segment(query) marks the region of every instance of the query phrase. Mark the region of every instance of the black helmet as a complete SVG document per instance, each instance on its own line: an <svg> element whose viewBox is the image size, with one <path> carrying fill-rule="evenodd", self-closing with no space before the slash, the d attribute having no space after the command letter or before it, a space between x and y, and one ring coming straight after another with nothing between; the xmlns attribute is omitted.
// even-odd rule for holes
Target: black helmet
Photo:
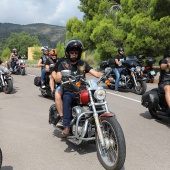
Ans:
<svg viewBox="0 0 170 170"><path fill-rule="evenodd" d="M118 54L120 51L124 51L123 47L119 47L118 50Z"/></svg>
<svg viewBox="0 0 170 170"><path fill-rule="evenodd" d="M78 61L81 57L82 52L84 47L83 48L83 44L80 40L76 39L72 39L68 41L68 42L65 46L65 54L68 59L70 58L69 52L72 51L78 51L79 52L77 60L78 58Z"/></svg>

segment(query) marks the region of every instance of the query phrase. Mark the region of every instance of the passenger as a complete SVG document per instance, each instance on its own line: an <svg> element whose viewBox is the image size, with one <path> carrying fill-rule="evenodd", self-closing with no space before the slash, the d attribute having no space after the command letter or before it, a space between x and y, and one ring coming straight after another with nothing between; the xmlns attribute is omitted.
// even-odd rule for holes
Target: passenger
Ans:
<svg viewBox="0 0 170 170"><path fill-rule="evenodd" d="M45 88L45 83L44 85L45 77L45 73L46 73L45 69L45 65L46 61L49 57L49 50L47 46L43 47L42 46L43 57L42 55L38 62L38 66L41 67L41 88Z"/></svg>

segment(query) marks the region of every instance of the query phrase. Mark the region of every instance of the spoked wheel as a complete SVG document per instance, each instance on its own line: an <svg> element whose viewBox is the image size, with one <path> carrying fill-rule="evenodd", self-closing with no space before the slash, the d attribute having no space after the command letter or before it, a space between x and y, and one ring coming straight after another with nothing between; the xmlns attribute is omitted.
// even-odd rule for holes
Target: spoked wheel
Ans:
<svg viewBox="0 0 170 170"><path fill-rule="evenodd" d="M0 148L0 168L1 170L2 162L2 152Z"/></svg>
<svg viewBox="0 0 170 170"><path fill-rule="evenodd" d="M126 153L126 147L124 135L120 125L119 124L117 120L113 117L102 117L101 119L102 129L104 140L105 145L104 147L102 146L99 138L97 134L96 137L96 141L97 155L100 162L105 169L110 170L120 170L123 166L125 161Z"/></svg>
<svg viewBox="0 0 170 170"><path fill-rule="evenodd" d="M147 86L146 81L139 81L139 80L135 83L137 83L137 86L134 87L134 90L136 94L140 95L144 94L147 88Z"/></svg>

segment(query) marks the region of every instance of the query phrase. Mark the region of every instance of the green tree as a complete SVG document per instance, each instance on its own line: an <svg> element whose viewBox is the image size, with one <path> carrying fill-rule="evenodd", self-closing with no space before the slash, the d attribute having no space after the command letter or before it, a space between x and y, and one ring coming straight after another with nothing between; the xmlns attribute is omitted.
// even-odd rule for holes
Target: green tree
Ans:
<svg viewBox="0 0 170 170"><path fill-rule="evenodd" d="M9 60L10 58L11 50L9 48L5 48L2 52L1 56L3 60Z"/></svg>
<svg viewBox="0 0 170 170"><path fill-rule="evenodd" d="M56 48L56 49L58 52L58 57L60 58L64 56L65 55L64 44L65 43L58 42Z"/></svg>
<svg viewBox="0 0 170 170"><path fill-rule="evenodd" d="M7 46L11 49L16 48L18 50L18 54L22 55L26 55L27 56L28 51L28 47L34 46L35 45L39 45L39 41L37 37L36 36L32 36L28 33L26 32L22 32L20 33L11 33L11 34L7 41Z"/></svg>

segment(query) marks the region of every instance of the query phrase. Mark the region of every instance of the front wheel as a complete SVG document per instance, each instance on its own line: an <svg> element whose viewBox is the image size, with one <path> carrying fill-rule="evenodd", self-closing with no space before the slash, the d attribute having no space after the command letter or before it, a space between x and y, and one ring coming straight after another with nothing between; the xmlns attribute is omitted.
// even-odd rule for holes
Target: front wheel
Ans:
<svg viewBox="0 0 170 170"><path fill-rule="evenodd" d="M12 92L13 88L13 84L12 80L5 80L5 87L4 85L3 90L6 94L10 94Z"/></svg>
<svg viewBox="0 0 170 170"><path fill-rule="evenodd" d="M146 81L137 80L137 82L136 80L137 86L134 86L134 90L136 94L141 95L145 93L147 88L147 86Z"/></svg>
<svg viewBox="0 0 170 170"><path fill-rule="evenodd" d="M105 146L103 147L97 134L96 135L96 142L97 156L100 162L105 169L110 170L120 170L123 166L125 161L126 153L126 145L124 135L121 127L117 120L113 117L102 117L101 120L102 129Z"/></svg>
<svg viewBox="0 0 170 170"><path fill-rule="evenodd" d="M21 75L25 75L25 72L26 74L25 68L21 68Z"/></svg>

